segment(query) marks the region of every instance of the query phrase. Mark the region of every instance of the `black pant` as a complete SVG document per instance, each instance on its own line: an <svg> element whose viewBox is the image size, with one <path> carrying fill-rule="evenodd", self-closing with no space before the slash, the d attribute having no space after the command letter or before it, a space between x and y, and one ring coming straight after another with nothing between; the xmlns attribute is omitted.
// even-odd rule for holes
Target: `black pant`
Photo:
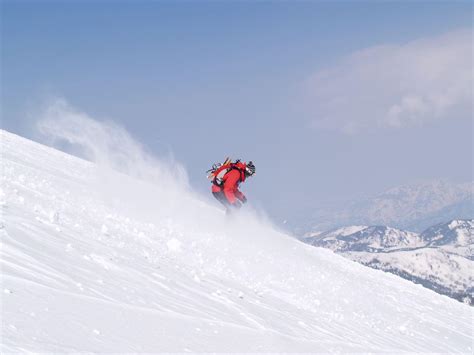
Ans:
<svg viewBox="0 0 474 355"><path fill-rule="evenodd" d="M220 192L212 192L213 196L225 207L227 208L230 207L230 204L227 199L224 192L222 191L218 191Z"/></svg>
<svg viewBox="0 0 474 355"><path fill-rule="evenodd" d="M218 191L220 192L212 192L214 197L226 208L226 215L232 215L235 211L239 210L242 204L238 201L237 201L233 204L230 203L227 199L224 192L222 191Z"/></svg>

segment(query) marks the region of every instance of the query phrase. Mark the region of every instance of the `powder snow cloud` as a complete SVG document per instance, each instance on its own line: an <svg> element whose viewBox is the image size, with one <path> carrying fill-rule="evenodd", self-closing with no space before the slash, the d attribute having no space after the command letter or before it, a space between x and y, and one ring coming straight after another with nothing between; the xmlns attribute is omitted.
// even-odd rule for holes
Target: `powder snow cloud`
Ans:
<svg viewBox="0 0 474 355"><path fill-rule="evenodd" d="M435 37L418 39L404 44L381 45L360 50L349 55L331 67L316 73L308 80L308 84L312 121L315 127L339 130L348 134L380 128L400 128L426 124L433 120L471 117L472 109L473 66L472 59L473 38L471 29L461 29Z"/></svg>
<svg viewBox="0 0 474 355"><path fill-rule="evenodd" d="M158 159L153 156L122 127L111 121L99 121L73 107L64 98L56 98L48 102L37 123L38 129L46 136L60 141L64 141L79 148L79 151L73 150L74 153L98 164L126 174L145 181L152 182L160 181L162 183L177 184L181 186L188 186L187 174L183 166L175 161L171 157Z"/></svg>

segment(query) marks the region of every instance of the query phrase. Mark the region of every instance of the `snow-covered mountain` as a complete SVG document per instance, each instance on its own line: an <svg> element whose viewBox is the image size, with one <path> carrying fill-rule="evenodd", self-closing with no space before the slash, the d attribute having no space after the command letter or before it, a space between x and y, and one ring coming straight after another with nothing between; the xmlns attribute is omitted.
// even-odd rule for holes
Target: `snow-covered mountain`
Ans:
<svg viewBox="0 0 474 355"><path fill-rule="evenodd" d="M127 134L97 139L97 126L84 137L77 125L61 126L63 136L71 143L100 144L102 148L88 151L103 158L99 166L3 131L0 135L2 168L0 197L1 211L1 352L123 352L409 352L472 353L473 308L392 275L368 268L337 255L326 249L312 247L273 229L270 225L244 212L230 220L216 207L167 174L173 167L144 156L132 147ZM120 166L141 174L135 178L103 167L108 158L120 157ZM127 150L135 153L127 157Z"/></svg>
<svg viewBox="0 0 474 355"><path fill-rule="evenodd" d="M309 238L304 239L310 243L323 247L328 248L336 252L356 251L367 252L377 252L403 248L417 247L421 246L421 239L418 234L384 226L350 226L333 230L323 233L309 234Z"/></svg>
<svg viewBox="0 0 474 355"><path fill-rule="evenodd" d="M303 238L305 242L317 246L328 248L353 260L374 268L390 272L423 285L440 293L448 295L458 300L473 303L474 279L474 224L472 220L453 220L429 228L420 234L400 230L383 226L355 226L338 229L323 233L310 234Z"/></svg>
<svg viewBox="0 0 474 355"><path fill-rule="evenodd" d="M457 183L441 180L433 180L415 183L392 188L377 195L365 199L349 202L345 202L343 207L339 206L327 207L314 210L311 217L307 217L310 223L301 221L294 226L299 230L311 231L318 230L325 230L350 225L390 225L398 228L420 232L433 225L452 219L474 219L474 202L473 198L474 188L474 182Z"/></svg>
<svg viewBox="0 0 474 355"><path fill-rule="evenodd" d="M438 216L443 216L442 222L454 218L473 218L472 199L474 188L474 182L464 183L452 183L441 180L435 180L410 185L406 185L390 189L366 202L361 204L358 208L366 211L367 218L371 221L375 221L380 224L389 225L397 224L404 228L408 228L417 226L423 228L428 227L421 225ZM466 207L465 212L467 216L459 211L463 209L462 205ZM457 215L449 215L450 211L456 211ZM435 224L430 221L430 225Z"/></svg>
<svg viewBox="0 0 474 355"><path fill-rule="evenodd" d="M451 252L456 253L472 260L474 259L474 220L453 220L448 223L442 223L429 228L423 232L420 236L426 245L432 247L441 247Z"/></svg>

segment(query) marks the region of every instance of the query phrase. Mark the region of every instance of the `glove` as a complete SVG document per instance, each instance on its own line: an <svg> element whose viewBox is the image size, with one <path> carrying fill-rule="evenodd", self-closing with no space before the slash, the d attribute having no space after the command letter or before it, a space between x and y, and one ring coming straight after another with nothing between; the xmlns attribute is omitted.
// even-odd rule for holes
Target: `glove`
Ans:
<svg viewBox="0 0 474 355"><path fill-rule="evenodd" d="M247 203L247 199L243 194L240 200L242 203L243 204Z"/></svg>

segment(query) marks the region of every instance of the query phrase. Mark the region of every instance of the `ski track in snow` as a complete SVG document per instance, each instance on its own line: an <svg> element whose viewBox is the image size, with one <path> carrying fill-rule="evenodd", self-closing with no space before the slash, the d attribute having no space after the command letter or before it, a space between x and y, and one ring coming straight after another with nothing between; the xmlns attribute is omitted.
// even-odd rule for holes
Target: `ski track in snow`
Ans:
<svg viewBox="0 0 474 355"><path fill-rule="evenodd" d="M129 206L132 213L125 213L120 201L111 200L101 191L101 172L96 165L1 130L2 169L0 199L2 333L1 352L342 352L433 352L472 353L473 315L472 308L389 274L367 268L323 249L310 246L282 234L252 217L242 216L228 222L216 208L192 198L179 202L166 200L166 195L152 195L163 208L154 214L140 215L140 206ZM122 186L131 193L141 184L119 174L108 174L112 186ZM188 205L187 212L180 216L174 207L180 203Z"/></svg>

